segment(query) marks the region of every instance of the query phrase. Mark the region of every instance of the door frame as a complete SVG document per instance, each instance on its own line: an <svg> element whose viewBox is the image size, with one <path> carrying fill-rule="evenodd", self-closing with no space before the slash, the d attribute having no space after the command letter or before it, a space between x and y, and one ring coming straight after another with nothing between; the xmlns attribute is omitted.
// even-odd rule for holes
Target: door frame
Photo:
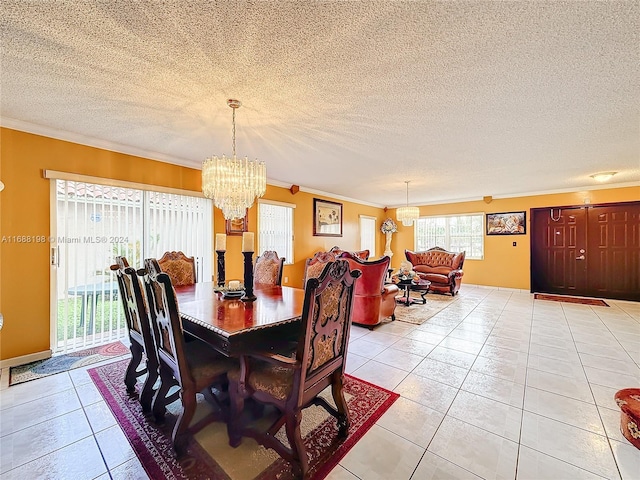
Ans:
<svg viewBox="0 0 640 480"><path fill-rule="evenodd" d="M534 207L530 208L530 267L530 292L535 294L534 285L534 244L536 232L534 228L534 212L546 211L558 209L585 209L585 230L585 240L587 241L589 225L589 209L601 207L610 207L624 205L640 205L640 201L624 201L622 202L608 202L592 204L584 204L542 207ZM586 290L591 290L589 287L588 275ZM594 296L575 293L579 296ZM596 298L614 298L612 297L593 297ZM627 299L630 301L638 301L633 299ZM542 293L555 293L553 292L539 292ZM588 273L588 263L586 267Z"/></svg>

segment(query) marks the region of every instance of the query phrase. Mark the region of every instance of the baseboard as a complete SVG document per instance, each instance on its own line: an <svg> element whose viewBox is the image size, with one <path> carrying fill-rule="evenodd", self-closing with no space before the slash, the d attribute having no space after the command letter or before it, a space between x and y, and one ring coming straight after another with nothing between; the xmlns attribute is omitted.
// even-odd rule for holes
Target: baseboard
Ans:
<svg viewBox="0 0 640 480"><path fill-rule="evenodd" d="M462 283L461 288L466 285L470 287L484 289L489 289L503 291L508 291L516 293L527 293L527 294L531 293L529 289L521 289L508 287L504 287L488 285L475 284L467 283Z"/></svg>
<svg viewBox="0 0 640 480"><path fill-rule="evenodd" d="M30 354L17 357L9 358L4 360L0 360L0 369L22 365L32 362L49 358L53 355L51 350L45 350L47 351L38 352Z"/></svg>

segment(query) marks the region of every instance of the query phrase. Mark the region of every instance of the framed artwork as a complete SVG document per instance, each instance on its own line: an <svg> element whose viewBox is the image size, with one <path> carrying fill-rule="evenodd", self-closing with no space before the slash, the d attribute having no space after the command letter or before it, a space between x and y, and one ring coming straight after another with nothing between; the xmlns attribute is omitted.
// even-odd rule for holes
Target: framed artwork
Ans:
<svg viewBox="0 0 640 480"><path fill-rule="evenodd" d="M486 235L520 235L526 233L526 214L525 210L520 212L496 213L486 214Z"/></svg>
<svg viewBox="0 0 640 480"><path fill-rule="evenodd" d="M313 209L314 207L313 219L314 223L313 232L313 236L342 236L342 204L340 203L323 200L314 198Z"/></svg>
<svg viewBox="0 0 640 480"><path fill-rule="evenodd" d="M248 231L248 213L246 213L244 217L240 219L226 220L226 235L237 236L242 235L243 233Z"/></svg>

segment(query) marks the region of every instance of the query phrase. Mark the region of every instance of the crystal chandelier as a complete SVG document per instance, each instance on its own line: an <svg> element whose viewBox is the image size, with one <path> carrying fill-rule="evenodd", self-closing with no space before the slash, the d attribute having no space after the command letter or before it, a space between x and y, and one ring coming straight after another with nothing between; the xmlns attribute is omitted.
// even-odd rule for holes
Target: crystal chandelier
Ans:
<svg viewBox="0 0 640 480"><path fill-rule="evenodd" d="M202 189L205 196L214 200L214 205L222 210L224 218L228 220L245 218L246 210L252 206L256 197L262 197L266 190L266 163L255 160L250 160L246 157L242 159L236 158L236 139L235 116L236 109L241 106L241 101L230 99L226 102L233 110L232 151L233 156L229 158L224 155L222 157L214 156L203 161L202 170Z"/></svg>
<svg viewBox="0 0 640 480"><path fill-rule="evenodd" d="M396 216L398 221L402 222L403 226L411 226L415 220L419 219L420 212L418 207L408 207L408 187L409 181L404 181L407 185L407 201L405 207L399 207L396 212Z"/></svg>

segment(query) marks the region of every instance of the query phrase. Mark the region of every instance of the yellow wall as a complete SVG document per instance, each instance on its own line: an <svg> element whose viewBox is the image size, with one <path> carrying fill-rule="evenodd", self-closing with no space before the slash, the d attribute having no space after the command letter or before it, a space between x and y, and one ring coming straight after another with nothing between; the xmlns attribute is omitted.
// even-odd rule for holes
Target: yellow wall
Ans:
<svg viewBox="0 0 640 480"><path fill-rule="evenodd" d="M0 177L7 187L1 194L0 215L0 232L3 237L24 236L49 236L50 222L50 181L43 177L44 169L196 191L201 191L201 178L199 170L187 168L3 128L0 132ZM4 325L0 333L0 360L48 350L50 346L50 319L49 296L50 287L49 245L45 243L14 243L7 241L0 244L0 287ZM284 273L290 286L301 287L304 268L304 260L316 251L328 249L335 245L345 249L359 249L359 214L375 216L380 224L384 215L382 209L343 201L343 237L313 237L313 197L335 200L329 197L320 197L302 192L293 195L287 188L269 186L263 198L296 204L294 222L295 228L294 264L285 266ZM227 238L226 279L242 278L241 236ZM220 210L214 209L214 232L224 233L225 224ZM249 231L256 231L257 209L256 205L249 211ZM382 254L384 239L380 233L377 256Z"/></svg>
<svg viewBox="0 0 640 480"><path fill-rule="evenodd" d="M527 229L525 235L484 236L484 260L465 260L463 283L523 289L528 290L530 286L530 208L583 205L586 199L592 204L632 201L640 201L640 187L626 187L628 188L607 189L521 197L504 199L494 199L488 204L481 200L469 202L423 206L419 208L421 216L473 213L494 213L518 211L527 211ZM396 268L404 258L404 249L414 249L414 227L405 227L399 224L397 233L392 243L394 254L392 265ZM514 248L513 242L518 243Z"/></svg>
<svg viewBox="0 0 640 480"><path fill-rule="evenodd" d="M285 265L283 273L283 284L301 288L304 271L305 260L318 251L325 251L337 245L346 250L360 250L359 215L368 215L376 218L379 225L385 217L382 209L346 201L338 200L343 206L343 237L335 237L313 236L313 199L318 198L326 200L337 201L333 198L316 195L300 191L293 195L289 189L268 185L264 199L295 204L294 215L294 257L292 265ZM225 280L236 279L242 279L243 274L241 246L241 236L227 236L227 251L225 255ZM256 231L257 215L257 204L249 210L248 223L248 231ZM372 252L371 257L381 256L384 249L384 236L380 233L376 242L376 252ZM220 210L215 209L215 219L216 231L224 232L224 220ZM285 276L289 281L284 282ZM288 264L292 259L287 259Z"/></svg>
<svg viewBox="0 0 640 480"><path fill-rule="evenodd" d="M7 129L0 129L0 177L6 186L0 197L0 233L2 237L48 235L50 218L49 181L43 178L43 170L47 169L188 190L201 191L200 170L177 166ZM48 350L50 346L49 279L49 244L23 244L4 242L0 244L0 305L5 321L0 334L0 360ZM293 194L286 188L268 186L264 198L295 204L294 222L295 234L293 264L285 266L284 274L290 286L301 287L305 260L315 252L337 245L346 250L359 249L359 214L374 216L379 226L386 217L395 218L395 211L385 212L379 208L338 200L343 206L343 237L313 237L313 198L336 199L300 192ZM485 258L481 261L466 260L464 282L525 289L529 289L529 224L526 235L485 237ZM497 200L487 204L482 201L420 207L422 215L434 215L481 212L527 211L527 222L530 208L549 206L580 205L588 197L592 204L636 200L640 199L640 188L634 187ZM226 279L242 279L241 236L227 238ZM400 223L391 244L394 255L391 263L396 268L404 258L404 248L414 249L413 227L403 227ZM214 209L214 232L223 233L225 225L220 210ZM257 209L255 205L249 212L249 231L256 231ZM383 233L378 233L375 257L382 255L385 239Z"/></svg>

